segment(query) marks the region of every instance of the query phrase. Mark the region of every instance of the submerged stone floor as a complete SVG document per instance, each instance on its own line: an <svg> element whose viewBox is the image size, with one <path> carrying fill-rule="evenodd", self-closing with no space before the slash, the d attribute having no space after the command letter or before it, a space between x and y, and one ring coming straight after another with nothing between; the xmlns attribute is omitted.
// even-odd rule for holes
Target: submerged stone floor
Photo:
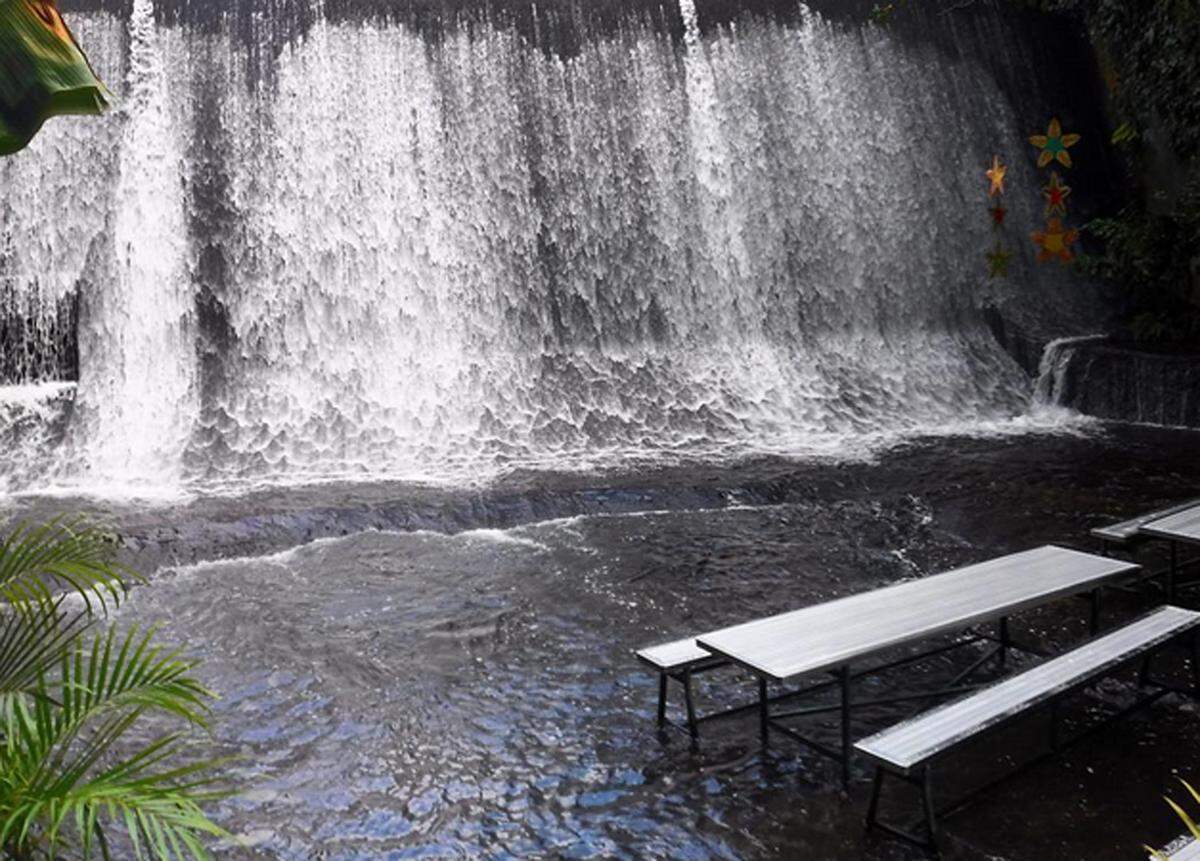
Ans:
<svg viewBox="0 0 1200 861"><path fill-rule="evenodd" d="M199 501L172 509L108 511L133 541L132 561L156 574L119 612L122 622L154 623L204 660L201 676L219 694L212 739L197 739L198 750L241 757L230 772L245 790L216 810L221 822L246 842L218 853L223 858L669 858L908 859L921 853L863 832L869 773L862 766L848 798L832 765L784 739L761 751L752 719L709 725L697 750L678 732L661 738L652 725L657 682L632 657L640 646L1050 542L1094 550L1087 527L1200 493L1200 434L1113 426L1082 436L921 440L868 463L799 463L780 460L613 476L523 475L478 492L339 485ZM1200 780L1196 707L1170 696L1151 709L994 788L946 822L947 857L967 859L1112 859L1137 857L1143 843L1164 843L1182 829L1160 798L1179 775ZM1005 763L1041 753L1045 727L1036 717L949 761L944 786L951 792L976 784ZM1061 648L1085 635L1086 603L1070 600L1020 617L1016 636L1043 647ZM1117 680L1076 701L1068 713L1075 723L1130 696L1130 686ZM748 680L728 672L711 677L705 702L729 701L752 692ZM975 657L969 649L916 668L906 681L934 682ZM1150 606L1152 598L1120 596L1105 608L1110 624ZM904 715L882 710L863 718L860 735ZM63 502L22 502L27 514Z"/></svg>

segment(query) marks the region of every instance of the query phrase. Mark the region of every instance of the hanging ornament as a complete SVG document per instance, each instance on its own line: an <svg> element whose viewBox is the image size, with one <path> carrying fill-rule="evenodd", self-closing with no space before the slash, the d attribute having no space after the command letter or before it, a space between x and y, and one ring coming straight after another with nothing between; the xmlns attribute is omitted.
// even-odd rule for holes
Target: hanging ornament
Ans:
<svg viewBox="0 0 1200 861"><path fill-rule="evenodd" d="M992 166L986 173L986 176L990 182L989 197L994 197L1004 193L1004 180L1007 168L1000 161L999 156L994 156Z"/></svg>
<svg viewBox="0 0 1200 861"><path fill-rule="evenodd" d="M1072 160L1067 150L1081 139L1080 134L1063 134L1060 122L1057 118L1052 118L1049 124L1046 135L1034 135L1029 138L1030 143L1041 150L1037 163L1038 168L1043 168L1056 160L1065 167L1070 168L1072 164Z"/></svg>
<svg viewBox="0 0 1200 861"><path fill-rule="evenodd" d="M989 278L1006 277L1008 273L1010 261L1012 257L1012 252L1007 250L997 243L996 247L985 255L988 262Z"/></svg>
<svg viewBox="0 0 1200 861"><path fill-rule="evenodd" d="M1054 215L1065 216L1067 211L1066 200L1071 193L1071 188L1063 184L1059 175L1056 171L1052 171L1049 184L1042 188L1042 194L1046 201L1045 213L1047 217Z"/></svg>
<svg viewBox="0 0 1200 861"><path fill-rule="evenodd" d="M1073 229L1066 229L1059 218L1049 218L1044 231L1036 231L1031 234L1032 241L1040 248L1037 258L1039 263L1056 259L1063 263L1067 263L1075 258L1070 247L1078 238L1078 231Z"/></svg>
<svg viewBox="0 0 1200 861"><path fill-rule="evenodd" d="M998 202L988 210L992 218L994 229L1000 229L1004 224L1007 213L1007 209Z"/></svg>

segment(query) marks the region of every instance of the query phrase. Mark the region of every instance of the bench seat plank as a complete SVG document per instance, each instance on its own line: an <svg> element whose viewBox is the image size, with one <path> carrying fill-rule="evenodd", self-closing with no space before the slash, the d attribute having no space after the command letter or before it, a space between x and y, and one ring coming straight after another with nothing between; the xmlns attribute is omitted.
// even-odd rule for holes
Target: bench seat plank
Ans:
<svg viewBox="0 0 1200 861"><path fill-rule="evenodd" d="M1113 544L1127 544L1137 539L1148 537L1141 529L1151 523L1187 510L1200 506L1200 499L1193 499L1184 503L1140 515L1134 518L1105 526L1091 529L1090 534L1094 537Z"/></svg>
<svg viewBox="0 0 1200 861"><path fill-rule="evenodd" d="M1015 676L859 741L855 747L865 755L896 770L907 773L944 751L1002 721L1050 700L1073 687L1103 675L1134 656L1150 651L1200 623L1200 613L1166 605L1123 627Z"/></svg>
<svg viewBox="0 0 1200 861"><path fill-rule="evenodd" d="M661 672L668 672L681 670L696 664L710 661L714 658L711 653L699 647L693 637L661 644L640 650L636 654L638 659Z"/></svg>

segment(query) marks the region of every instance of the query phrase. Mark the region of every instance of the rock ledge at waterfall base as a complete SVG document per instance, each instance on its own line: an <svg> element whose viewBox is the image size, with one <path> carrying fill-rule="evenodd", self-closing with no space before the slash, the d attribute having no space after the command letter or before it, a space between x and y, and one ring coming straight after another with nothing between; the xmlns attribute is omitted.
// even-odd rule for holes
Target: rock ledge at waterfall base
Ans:
<svg viewBox="0 0 1200 861"><path fill-rule="evenodd" d="M1056 403L1099 418L1167 426L1200 427L1200 354L1156 353L1104 341L1084 341L1066 346L1067 354L1062 359L1054 386Z"/></svg>

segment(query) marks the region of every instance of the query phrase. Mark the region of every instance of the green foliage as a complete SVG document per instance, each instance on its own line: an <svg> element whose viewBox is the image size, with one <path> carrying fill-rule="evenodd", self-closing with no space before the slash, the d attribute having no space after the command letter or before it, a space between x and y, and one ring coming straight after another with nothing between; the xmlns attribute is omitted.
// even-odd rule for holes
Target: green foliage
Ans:
<svg viewBox="0 0 1200 861"><path fill-rule="evenodd" d="M1163 798L1186 826L1190 835L1196 840L1200 840L1200 828L1191 816L1179 804L1169 797ZM1196 803L1200 805L1200 794L1188 781L1180 780L1181 783ZM1168 857L1163 851L1147 848L1152 857L1158 861L1167 861Z"/></svg>
<svg viewBox="0 0 1200 861"><path fill-rule="evenodd" d="M1159 126L1166 132L1169 144L1179 157L1186 160L1200 155L1200 64L1196 58L1200 47L1200 5L1191 0L1085 0L1082 4L1094 40L1102 50L1112 72L1111 81L1114 100L1122 116L1139 120L1142 127Z"/></svg>
<svg viewBox="0 0 1200 861"><path fill-rule="evenodd" d="M897 9L897 2L889 2L881 4L877 3L873 6L868 18L874 23L882 26L890 23Z"/></svg>
<svg viewBox="0 0 1200 861"><path fill-rule="evenodd" d="M93 600L98 600L101 609L106 609L109 600L118 605L129 581L142 579L133 572L118 565L115 560L116 539L82 520L58 518L42 526L18 526L0 545L0 599L9 604L25 606L50 600L56 587L67 586L83 599L90 612Z"/></svg>
<svg viewBox="0 0 1200 861"><path fill-rule="evenodd" d="M1133 339L1141 343L1193 343L1200 334L1200 310L1193 271L1196 255L1200 254L1200 178L1194 178L1180 194L1174 206L1161 212L1152 211L1141 203L1131 204L1114 217L1094 219L1086 229L1104 242L1103 254L1082 258L1081 266L1085 272L1102 278L1122 288L1129 304L1128 327Z"/></svg>
<svg viewBox="0 0 1200 861"><path fill-rule="evenodd" d="M1083 13L1109 86L1112 107L1119 122L1110 140L1132 158L1137 176L1151 174L1150 161L1156 161L1174 176L1169 189L1143 188L1137 199L1114 217L1095 220L1088 229L1105 242L1103 254L1085 261L1085 269L1115 284L1125 293L1127 304L1126 324L1132 339L1142 343L1195 343L1200 336L1200 281L1195 269L1200 256L1200 61L1200 5L1191 0L1060 0L1060 5ZM1150 130L1159 152L1151 152Z"/></svg>
<svg viewBox="0 0 1200 861"><path fill-rule="evenodd" d="M1111 143L1116 146L1126 146L1131 144L1139 138L1139 134L1136 128L1128 122L1122 122L1114 131L1111 136Z"/></svg>
<svg viewBox="0 0 1200 861"><path fill-rule="evenodd" d="M110 838L116 829L126 834L136 858L160 861L208 858L200 838L225 836L205 815L201 805L223 795L215 783L215 762L187 762L185 733L173 732L148 743L132 741L130 732L154 715L203 728L211 695L191 676L195 664L154 644L152 632L104 630L97 615L121 600L135 575L115 563L116 540L83 522L58 520L44 527L18 527L0 546L0 852L9 859L110 857ZM71 596L82 600L83 610L68 612Z"/></svg>

